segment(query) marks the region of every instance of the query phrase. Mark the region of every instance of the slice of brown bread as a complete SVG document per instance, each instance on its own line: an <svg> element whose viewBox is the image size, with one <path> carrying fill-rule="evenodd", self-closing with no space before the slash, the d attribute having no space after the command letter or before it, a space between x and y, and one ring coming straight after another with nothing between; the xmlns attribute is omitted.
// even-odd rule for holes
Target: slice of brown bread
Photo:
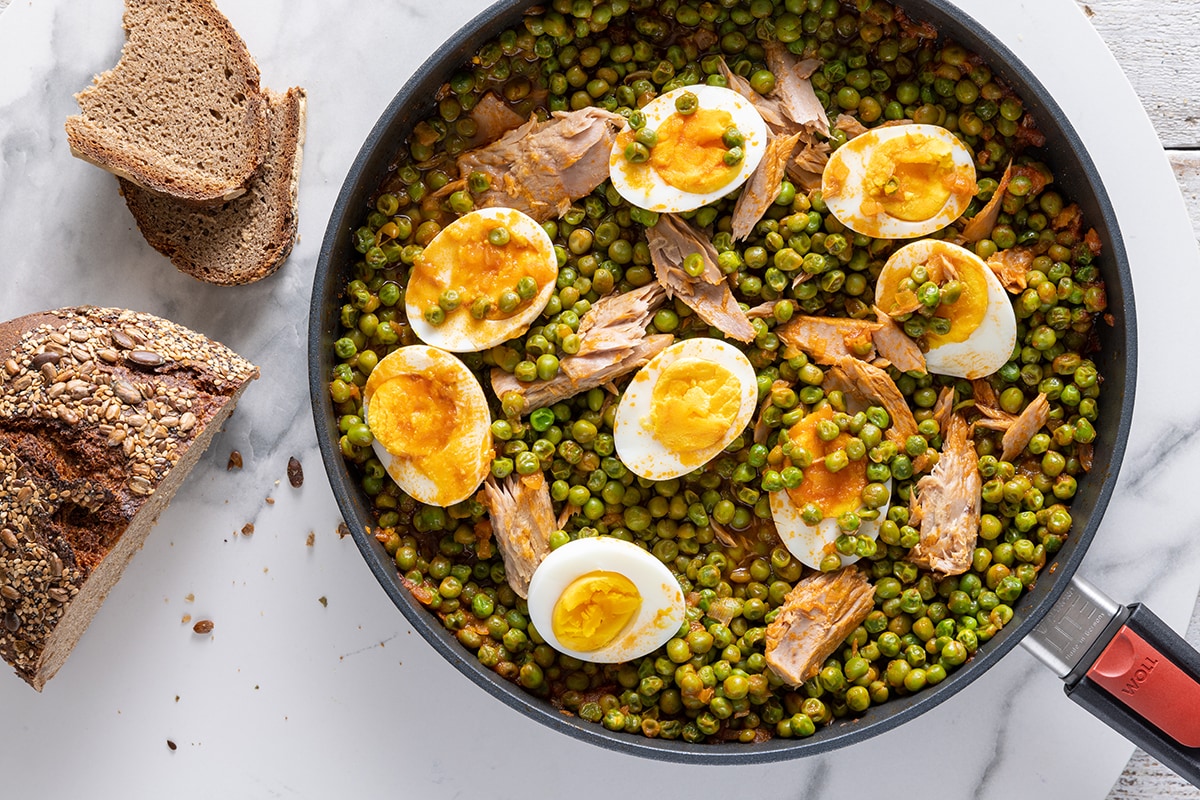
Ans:
<svg viewBox="0 0 1200 800"><path fill-rule="evenodd" d="M147 190L121 178L121 191L146 241L169 259L182 271L206 282L222 285L238 285L254 282L274 273L291 252L298 224L296 201L305 129L305 91L294 87L282 95L267 91L270 104L270 144L267 158L250 183L246 194L218 206L203 209Z"/></svg>
<svg viewBox="0 0 1200 800"><path fill-rule="evenodd" d="M0 656L38 691L59 669L151 527L259 370L229 349L183 327L154 316L117 309L82 307L43 312L0 324L0 546Z"/></svg>
<svg viewBox="0 0 1200 800"><path fill-rule="evenodd" d="M259 88L259 68L240 37L211 0L126 0L124 23L127 39L118 65L94 79L94 85L75 95L82 113L66 119L67 138L73 154L144 187L194 203L207 204L227 200L242 194L251 176L265 158L267 147L267 102Z"/></svg>

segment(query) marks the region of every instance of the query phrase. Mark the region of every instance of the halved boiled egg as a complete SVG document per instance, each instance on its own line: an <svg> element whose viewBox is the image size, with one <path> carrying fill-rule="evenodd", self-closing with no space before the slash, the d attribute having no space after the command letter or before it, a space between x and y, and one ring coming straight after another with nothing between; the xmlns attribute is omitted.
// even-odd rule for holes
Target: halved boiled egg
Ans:
<svg viewBox="0 0 1200 800"><path fill-rule="evenodd" d="M635 375L623 392L614 422L614 442L619 457L632 472L646 479L665 480L685 474L705 464L741 434L753 415L757 400L757 382L753 366L738 348L717 339L695 338L675 343L658 354Z"/></svg>
<svg viewBox="0 0 1200 800"><path fill-rule="evenodd" d="M1010 359L1016 342L1016 320L1008 295L993 271L973 252L952 243L931 239L910 243L893 253L881 271L876 288L876 306L903 321L903 312L924 308L932 313L923 321L925 332L921 338L928 372L970 379L980 378L994 373ZM931 309L921 302L922 295L941 298ZM938 293L925 295L930 290L928 284L937 285Z"/></svg>
<svg viewBox="0 0 1200 800"><path fill-rule="evenodd" d="M760 162L765 151L767 131L765 122L749 101L732 90L717 86L693 85L678 88L657 97L640 110L646 124L637 130L627 126L617 137L610 158L610 176L613 185L621 196L636 206L659 213L691 211L723 197L743 184ZM688 114L677 109L677 101L684 110L694 107Z"/></svg>
<svg viewBox="0 0 1200 800"><path fill-rule="evenodd" d="M888 500L873 510L879 514L875 519L858 519L857 529L843 530L838 519L849 512L856 516L866 509L863 492L870 482L867 477L867 459L849 460L839 469L832 471L826 466L825 456L844 449L851 436L843 431L827 442L818 433L819 424L835 424L833 409L828 405L808 415L789 430L788 437L794 445L805 448L812 456L812 462L804 471L804 479L796 489L775 491L769 494L770 507L778 534L789 551L803 563L815 569L821 569L823 561L836 557L842 566L854 563L861 557L853 553L840 553L835 546L838 538L846 534L875 540L889 507L892 484L890 477L885 483Z"/></svg>
<svg viewBox="0 0 1200 800"><path fill-rule="evenodd" d="M540 225L526 214L513 209L494 207L469 212L441 230L417 257L410 274L405 297L407 318L415 333L428 344L454 352L481 351L522 334L545 307L554 291L558 269L553 243Z"/></svg>
<svg viewBox="0 0 1200 800"><path fill-rule="evenodd" d="M822 175L822 196L828 208L839 221L853 231L875 238L904 239L922 236L945 227L961 216L977 190L973 155L965 144L946 128L928 124L908 124L870 129L848 141L832 153Z"/></svg>
<svg viewBox="0 0 1200 800"><path fill-rule="evenodd" d="M373 450L397 485L414 499L430 505L449 506L470 497L487 475L493 454L490 416L481 384L460 360L443 351L420 344L397 349L379 361L366 382L363 398L363 415L374 438Z"/></svg>
<svg viewBox="0 0 1200 800"><path fill-rule="evenodd" d="M654 651L678 633L685 618L684 596L676 578L659 559L635 544L607 536L576 539L550 552L536 569L530 582L527 600L530 618L539 635L553 648L575 658L598 663L626 662Z"/></svg>

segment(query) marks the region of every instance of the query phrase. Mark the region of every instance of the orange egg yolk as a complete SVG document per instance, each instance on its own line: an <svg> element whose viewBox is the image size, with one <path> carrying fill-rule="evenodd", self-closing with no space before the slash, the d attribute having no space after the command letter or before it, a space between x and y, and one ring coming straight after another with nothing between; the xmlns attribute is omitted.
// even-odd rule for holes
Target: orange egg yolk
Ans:
<svg viewBox="0 0 1200 800"><path fill-rule="evenodd" d="M788 433L790 441L796 446L805 448L813 456L812 464L804 470L804 478L798 488L787 490L791 500L799 507L811 502L817 505L825 518L835 518L846 512L858 510L862 505L861 494L868 482L866 476L866 458L849 462L847 466L836 472L830 472L824 465L824 456L845 447L851 436L844 432L831 441L822 441L817 432L818 422L833 420L834 414L833 408L827 405L807 416L791 428Z"/></svg>
<svg viewBox="0 0 1200 800"><path fill-rule="evenodd" d="M918 134L910 134L891 139L873 148L866 165L861 208L864 215L873 216L882 211L898 219L914 222L930 219L940 212L952 194L957 192L962 179L955 168L950 145L943 140Z"/></svg>
<svg viewBox="0 0 1200 800"><path fill-rule="evenodd" d="M944 344L965 341L983 322L988 306L988 282L979 264L973 260L960 257L949 247L936 249L925 265L931 281L941 286L952 276L962 284L962 292L956 302L940 304L934 313L951 321L949 332L941 335L927 330L924 339L928 349ZM899 284L907 275L907 270L902 268L888 270L881 274L877 289L876 304L887 313L908 305L916 298L911 291L900 291Z"/></svg>
<svg viewBox="0 0 1200 800"><path fill-rule="evenodd" d="M699 109L689 115L672 114L657 129L657 142L652 149L649 163L665 183L680 190L698 194L702 194L717 190L729 183L736 177L740 169L740 164L728 165L723 160L728 150L722 140L725 130L734 124L728 111L713 109Z"/></svg>
<svg viewBox="0 0 1200 800"><path fill-rule="evenodd" d="M642 599L635 585L625 576L615 572L597 571L578 577L562 592L552 611L552 629L559 642L566 648L580 652L592 652L600 649L614 640L640 609Z"/></svg>
<svg viewBox="0 0 1200 800"><path fill-rule="evenodd" d="M424 374L404 373L390 374L378 368L368 380L368 425L373 436L394 457L408 461L415 470L425 475L438 486L440 497L460 496L466 484L477 480L470 466L477 463L480 446L461 430L459 403L457 397L457 375L448 369L439 369L435 365Z"/></svg>
<svg viewBox="0 0 1200 800"><path fill-rule="evenodd" d="M716 363L696 358L679 358L663 369L651 393L650 414L643 424L664 447L681 456L681 462L689 463L686 454L699 453L719 445L734 423L741 406L741 394L738 380L730 370ZM697 456L696 464L703 459Z"/></svg>
<svg viewBox="0 0 1200 800"><path fill-rule="evenodd" d="M539 289L556 278L557 265L538 242L521 234L518 227L520 218L514 213L497 218L463 217L441 231L417 257L408 282L407 298L423 311L437 305L442 292L447 289L457 289L460 295L460 307L452 313L470 317L469 309L473 301L481 296L494 300L502 292L515 289L519 280L527 276L533 277ZM509 239L505 245L494 245L488 240L489 231L500 226L507 228ZM507 316L493 307L485 319L496 319Z"/></svg>

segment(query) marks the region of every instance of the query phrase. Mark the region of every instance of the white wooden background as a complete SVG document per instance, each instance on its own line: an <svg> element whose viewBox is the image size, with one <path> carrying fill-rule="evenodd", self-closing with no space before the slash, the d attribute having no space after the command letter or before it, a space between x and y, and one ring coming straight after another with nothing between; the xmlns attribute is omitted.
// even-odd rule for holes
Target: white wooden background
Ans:
<svg viewBox="0 0 1200 800"><path fill-rule="evenodd" d="M1154 124L1176 174L1195 229L1200 240L1200 102L1194 92L1200 85L1200 49L1193 46L1191 32L1200 28L1200 0L1077 0L1128 76ZM1138 749L1106 800L1200 800L1200 788L1191 786ZM1200 602L1193 613L1186 640L1200 647ZM0 12L13 1L0 0Z"/></svg>

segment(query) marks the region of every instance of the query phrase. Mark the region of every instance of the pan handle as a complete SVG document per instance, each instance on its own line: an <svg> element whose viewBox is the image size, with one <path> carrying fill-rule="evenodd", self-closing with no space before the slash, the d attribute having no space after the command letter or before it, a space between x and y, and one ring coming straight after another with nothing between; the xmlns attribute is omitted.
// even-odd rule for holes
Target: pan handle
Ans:
<svg viewBox="0 0 1200 800"><path fill-rule="evenodd" d="M1200 786L1200 654L1145 606L1136 603L1122 608L1084 581L1075 577L1061 599L1025 641L1030 650L1064 679L1066 695L1194 785Z"/></svg>

